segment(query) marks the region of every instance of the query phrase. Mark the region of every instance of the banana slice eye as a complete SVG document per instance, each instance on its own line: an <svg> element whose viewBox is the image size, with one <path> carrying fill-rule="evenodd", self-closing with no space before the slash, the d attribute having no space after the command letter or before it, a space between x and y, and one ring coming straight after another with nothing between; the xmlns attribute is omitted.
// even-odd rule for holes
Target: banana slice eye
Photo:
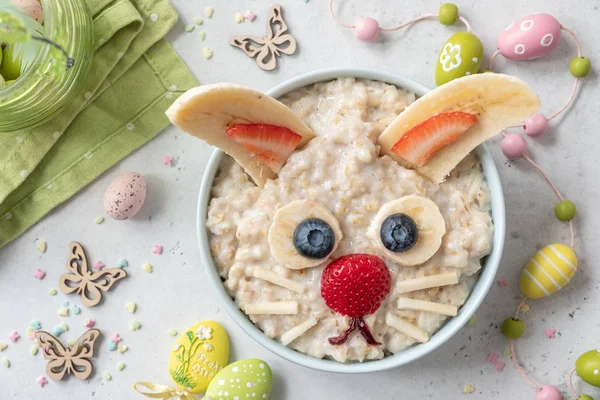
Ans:
<svg viewBox="0 0 600 400"><path fill-rule="evenodd" d="M437 205L431 200L418 196L407 196L388 202L382 206L372 223L367 233L369 237L383 252L390 259L404 266L414 266L424 263L436 253L441 245L442 239L446 231L444 219Z"/></svg>
<svg viewBox="0 0 600 400"><path fill-rule="evenodd" d="M324 262L334 252L343 236L338 222L334 215L322 205L316 202L308 200L298 200L278 209L275 214L273 224L269 230L268 239L272 256L285 267L297 270L316 266Z"/></svg>

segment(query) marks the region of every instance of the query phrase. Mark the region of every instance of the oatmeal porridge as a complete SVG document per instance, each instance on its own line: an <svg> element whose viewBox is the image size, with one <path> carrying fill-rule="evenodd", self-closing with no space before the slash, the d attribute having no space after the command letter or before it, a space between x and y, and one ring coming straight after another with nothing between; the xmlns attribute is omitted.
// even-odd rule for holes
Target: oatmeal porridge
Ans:
<svg viewBox="0 0 600 400"><path fill-rule="evenodd" d="M341 362L379 359L420 342L424 342L466 301L481 265L481 259L490 252L493 230L490 214L490 195L479 160L473 153L467 156L441 185L434 184L415 171L404 167L386 155L380 156L377 138L396 116L415 100L415 95L381 82L341 78L295 91L280 100L298 115L317 135L303 147L292 153L275 179L268 179L262 188L257 186L238 163L226 155L213 186L207 222L210 233L210 248L226 288L237 304L266 335L296 350L318 358L330 358ZM323 271L335 260L351 254L374 255L389 270L389 288L375 312L360 318L378 345L369 344L359 330L352 332L343 342L332 344L330 338L338 336L350 328L354 320L333 310L323 297L321 285ZM401 258L385 247L382 226L390 222L387 216L419 198L418 210L436 209L433 213L423 212L414 219L422 231L415 247L403 254L413 254L411 261ZM332 240L326 258L302 258L290 243L296 225L278 224L285 212L290 221L300 222L307 217L315 217L330 228ZM273 239L274 225L284 233ZM437 237L435 228L446 225ZM422 224L431 224L432 229L423 229Z"/></svg>

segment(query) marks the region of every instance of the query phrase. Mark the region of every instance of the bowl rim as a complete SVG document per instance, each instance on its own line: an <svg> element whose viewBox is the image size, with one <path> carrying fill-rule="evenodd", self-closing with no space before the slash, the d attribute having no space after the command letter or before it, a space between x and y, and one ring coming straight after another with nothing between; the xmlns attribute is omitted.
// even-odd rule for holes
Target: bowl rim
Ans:
<svg viewBox="0 0 600 400"><path fill-rule="evenodd" d="M319 359L294 350L266 336L238 307L226 290L210 251L206 219L213 181L217 173L224 153L218 149L214 150L203 173L197 207L197 228L200 253L207 277L219 301L229 315L246 334L271 352L296 364L321 371L340 373L364 373L387 370L412 362L432 352L452 337L466 324L482 303L493 283L500 264L505 238L505 207L503 191L498 171L491 154L483 143L476 148L476 153L480 159L491 194L491 214L495 226L491 253L487 256L479 273L479 277L466 301L461 307L457 316L450 318L433 334L428 342L415 345L395 354L382 359L361 362L343 363L332 360ZM305 86L342 77L351 77L381 81L397 86L421 96L428 92L428 88L408 78L387 72L372 69L356 68L333 68L303 74L279 84L265 93L276 98Z"/></svg>

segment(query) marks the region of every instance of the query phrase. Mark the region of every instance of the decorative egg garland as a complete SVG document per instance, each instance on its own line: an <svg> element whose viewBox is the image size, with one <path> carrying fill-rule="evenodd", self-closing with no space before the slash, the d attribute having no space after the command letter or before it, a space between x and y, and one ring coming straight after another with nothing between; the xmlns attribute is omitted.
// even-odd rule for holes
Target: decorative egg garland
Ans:
<svg viewBox="0 0 600 400"><path fill-rule="evenodd" d="M379 31L396 31L423 20L435 18L444 25L451 26L459 19L466 27L468 31L455 33L444 44L437 59L435 77L438 86L465 75L492 72L493 63L498 54L512 60L529 60L547 55L559 45L562 30L574 37L578 55L571 60L569 70L575 79L572 90L565 105L548 117L538 112L515 128L521 128L527 136L534 138L542 135L547 131L549 122L565 111L572 103L577 93L579 80L588 75L591 69L591 61L583 56L577 35L551 15L542 13L528 15L508 26L498 39L498 48L490 59L488 70L479 70L484 53L482 42L472 33L470 23L459 14L458 7L450 3L442 4L437 14L425 14L392 28L381 28L378 22L370 17L360 17L354 25L344 24L336 18L333 9L333 0L328 0L331 17L341 26L353 29L356 37L361 41L372 42L377 39ZM500 330L509 341L509 348L514 367L536 391L536 400L563 400L562 393L553 385L537 385L523 370L517 360L514 341L522 336L526 325L517 317L526 299L536 299L548 296L563 288L571 279L577 270L577 258L574 252L574 232L572 220L576 214L576 206L570 201L565 199L544 170L527 155L527 143L522 135L502 132L503 136L500 146L504 155L511 160L523 158L533 166L549 184L559 199L559 203L555 207L555 215L560 221L568 222L570 231L570 245L559 243L549 245L536 252L522 271L519 285L523 296L517 307L514 317L505 319ZM595 387L600 387L600 349L586 352L579 357L569 375L568 384L570 391L580 400L594 400L590 395L578 395L572 384L572 376L576 372L582 380Z"/></svg>

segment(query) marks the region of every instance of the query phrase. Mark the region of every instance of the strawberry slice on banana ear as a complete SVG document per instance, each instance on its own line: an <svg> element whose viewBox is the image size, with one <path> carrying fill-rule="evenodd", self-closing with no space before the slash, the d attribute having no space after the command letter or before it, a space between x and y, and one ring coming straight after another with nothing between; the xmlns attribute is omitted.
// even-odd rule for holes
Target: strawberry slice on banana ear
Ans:
<svg viewBox="0 0 600 400"><path fill-rule="evenodd" d="M274 179L293 151L304 146L315 134L291 109L270 96L248 88L231 84L212 84L191 89L178 98L166 113L171 122L182 130L220 149L235 159L244 169L257 185L262 187L268 179Z"/></svg>
<svg viewBox="0 0 600 400"><path fill-rule="evenodd" d="M435 183L441 183L464 157L486 140L498 134L507 127L521 123L540 108L540 100L528 85L515 77L501 74L486 73L463 77L438 87L417 100L392 121L377 140L382 154L388 155L406 167L414 169Z"/></svg>

